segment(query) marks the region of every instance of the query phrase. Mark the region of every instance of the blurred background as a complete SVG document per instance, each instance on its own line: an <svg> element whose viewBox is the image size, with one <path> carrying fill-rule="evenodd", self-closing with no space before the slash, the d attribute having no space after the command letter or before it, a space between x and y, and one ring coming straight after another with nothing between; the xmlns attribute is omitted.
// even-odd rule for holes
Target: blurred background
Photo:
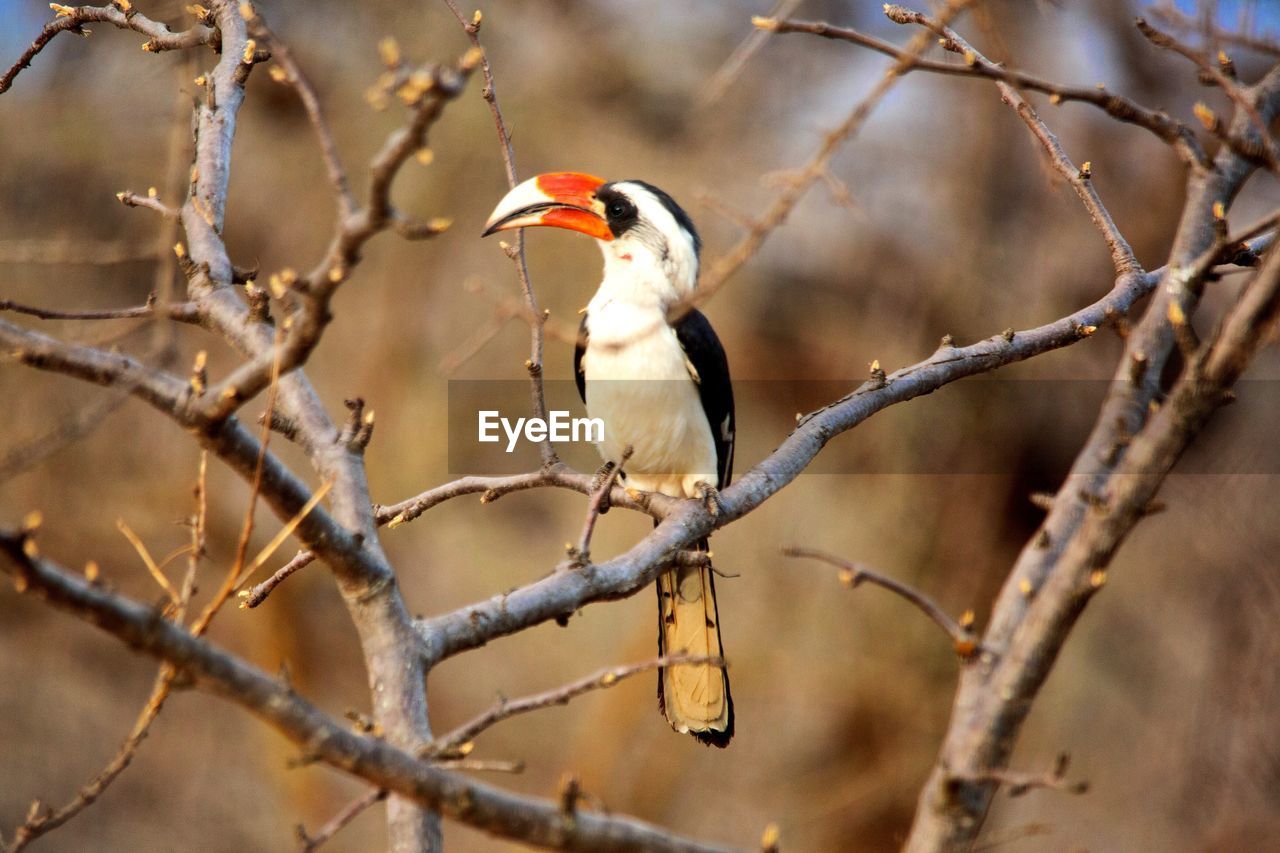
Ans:
<svg viewBox="0 0 1280 853"><path fill-rule="evenodd" d="M475 757L525 760L524 775L490 781L549 797L566 771L605 806L709 839L751 846L774 820L787 850L886 851L902 840L948 718L958 664L935 625L878 589L843 590L831 569L778 555L790 543L826 549L917 585L955 615L972 607L981 626L1005 574L1040 518L1027 495L1056 489L1087 432L1122 343L1108 330L1085 343L1004 370L989 394L975 380L889 410L831 444L819 467L715 539L720 601L739 724L733 747L721 753L672 733L657 712L651 676L502 724L478 740ZM1067 750L1090 793L998 796L983 842L1007 850L1260 850L1280 832L1280 573L1273 387L1280 365L1273 347L1160 495L1169 509L1141 523L1116 558L1107 588L1086 611L1030 717L1012 763L1036 771ZM875 358L889 371L924 358L948 332L960 343L1058 318L1111 288L1110 259L1073 193L1052 175L1023 126L989 83L912 74L898 86L832 166L850 199L818 185L760 253L707 306L739 381L739 473L770 452L805 412L858 385ZM799 35L770 37L735 75L722 72L769 1L713 2L486 2L483 34L523 176L562 168L651 181L673 194L699 223L711 259L740 235L720 206L754 214L878 79L888 60L851 46ZM0 297L57 308L122 307L179 282L171 267L173 235L148 211L121 208L113 194L152 187L173 204L186 166L192 81L213 59L140 53L141 36L98 25L88 41L62 35L0 101ZM390 504L451 478L449 381L522 379L529 333L518 317L485 339L496 306L518 294L510 261L478 232L506 185L493 126L476 81L431 132L432 164L410 163L395 187L395 202L415 215L452 217L454 228L428 244L378 237L334 306L336 320L306 370L337 417L344 397L362 396L378 415L367 457L374 500ZM95 559L116 589L150 600L159 593L115 523L123 518L158 556L184 544L199 453L188 436L140 403L0 359L0 524L43 510L42 550L73 568ZM204 695L176 695L130 769L89 811L38 843L43 850L289 850L296 822L315 830L363 788L327 768L286 769L294 748L241 711ZM61 805L113 755L149 692L156 665L4 584L0 599L0 830L10 833L35 797ZM438 614L544 576L581 528L583 496L543 489L482 506L475 497L455 500L382 537L415 613ZM989 56L1070 84L1105 83L1191 123L1196 100L1226 106L1184 63L1149 46L1130 24L1143 4L1113 0L989 0L960 27ZM252 77L237 136L226 236L235 261L269 271L314 264L331 233L333 204L310 128L295 96L261 70ZM437 2L264 2L260 6L317 86L354 179L402 115L372 110L363 95L381 71L376 42L394 34L407 58L452 60L467 48L455 19ZM544 690L606 666L655 655L654 597L644 592L448 661L429 680L432 725L443 732L504 696ZM335 714L369 707L356 637L328 573L318 564L289 580L259 610L223 612L212 637L270 671L287 664L299 690ZM1076 163L1091 160L1095 184L1144 265L1162 266L1180 210L1184 170L1165 145L1088 107L1034 100ZM578 234L537 232L527 240L532 280L556 327L571 329L599 279L599 254ZM71 339L113 345L183 371L207 347L215 377L233 363L218 340L150 321L49 322L5 316ZM211 590L232 557L248 489L216 462L210 468L210 555L202 586ZM802 0L794 14L854 26L901 44L910 34L882 19L879 1ZM9 66L50 15L44 2L0 0L0 65ZM602 520L592 550L598 558L622 552L650 528L647 519L617 511ZM329 842L332 851L379 850L385 837L378 807ZM1240 225L1280 204L1274 180L1255 179L1231 213ZM1272 3L1219 2L1219 22L1280 28ZM1197 322L1204 333L1243 280L1234 275L1213 286ZM505 850L505 844L447 823L451 850ZM187 27L182 1L134 0L146 14ZM570 378L571 345L548 339L547 375ZM1246 81L1266 70L1258 54L1232 51ZM262 512L255 548L279 528Z"/></svg>

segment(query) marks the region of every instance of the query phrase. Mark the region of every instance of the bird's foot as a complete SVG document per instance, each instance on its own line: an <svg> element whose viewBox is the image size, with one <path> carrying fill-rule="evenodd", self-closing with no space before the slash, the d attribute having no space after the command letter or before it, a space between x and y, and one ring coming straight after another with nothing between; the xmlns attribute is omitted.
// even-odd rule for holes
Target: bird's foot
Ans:
<svg viewBox="0 0 1280 853"><path fill-rule="evenodd" d="M718 490L714 487L704 481L698 481L695 485L699 498L708 512L713 518L717 518L724 513L725 509Z"/></svg>
<svg viewBox="0 0 1280 853"><path fill-rule="evenodd" d="M591 480L590 491L592 495L602 490L617 466L613 461L607 461L596 471ZM598 513L602 515L608 512L611 507L610 490L603 492L600 497Z"/></svg>

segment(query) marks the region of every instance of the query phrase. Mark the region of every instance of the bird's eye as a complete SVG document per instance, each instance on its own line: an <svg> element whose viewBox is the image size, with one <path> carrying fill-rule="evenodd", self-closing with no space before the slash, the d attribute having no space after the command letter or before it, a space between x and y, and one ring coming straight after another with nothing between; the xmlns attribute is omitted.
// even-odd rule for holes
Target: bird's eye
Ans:
<svg viewBox="0 0 1280 853"><path fill-rule="evenodd" d="M627 214L628 210L628 204L621 200L616 200L608 204L607 209L607 213L610 218L621 218Z"/></svg>

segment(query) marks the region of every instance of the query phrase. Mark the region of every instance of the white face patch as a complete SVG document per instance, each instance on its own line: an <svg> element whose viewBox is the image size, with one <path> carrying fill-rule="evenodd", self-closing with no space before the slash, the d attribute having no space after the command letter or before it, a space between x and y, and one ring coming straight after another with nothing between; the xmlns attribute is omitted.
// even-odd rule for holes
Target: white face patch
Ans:
<svg viewBox="0 0 1280 853"><path fill-rule="evenodd" d="M618 264L629 264L634 268L630 274L634 285L649 288L664 305L685 298L694 290L698 272L698 255L694 237L672 214L665 204L646 187L633 182L621 182L611 185L614 190L626 195L636 206L638 216L635 224L615 240L600 244L606 259L606 286L614 271L611 267Z"/></svg>

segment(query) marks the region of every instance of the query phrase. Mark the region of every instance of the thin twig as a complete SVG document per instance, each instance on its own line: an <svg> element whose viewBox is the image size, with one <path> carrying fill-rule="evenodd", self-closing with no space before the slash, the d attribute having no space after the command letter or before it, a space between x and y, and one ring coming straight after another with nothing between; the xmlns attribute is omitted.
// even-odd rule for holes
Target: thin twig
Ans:
<svg viewBox="0 0 1280 853"><path fill-rule="evenodd" d="M525 766L524 761L470 759L466 758L433 761L434 765L442 769L517 774L524 772Z"/></svg>
<svg viewBox="0 0 1280 853"><path fill-rule="evenodd" d="M9 311L48 320L101 320L132 319L152 317L162 312L171 319L185 323L199 323L198 307L192 302L173 303L162 307L158 305L154 292L148 298L146 304L128 308L72 311L56 310L21 304L10 300L0 300L0 311Z"/></svg>
<svg viewBox="0 0 1280 853"><path fill-rule="evenodd" d="M1157 29L1140 16L1135 22L1136 28L1155 46L1175 52L1191 61L1207 79L1212 80L1243 113L1248 116L1261 142L1260 148L1263 161L1272 170L1280 169L1280 164L1267 127L1249 93L1202 52L1184 44L1173 36Z"/></svg>
<svg viewBox="0 0 1280 853"><path fill-rule="evenodd" d="M384 789L374 789L363 794L352 801L321 827L315 835L309 835L301 824L296 827L296 833L301 844L301 853L311 853L325 843L362 813L373 805L386 799L388 791Z"/></svg>
<svg viewBox="0 0 1280 853"><path fill-rule="evenodd" d="M972 625L972 613L967 613L963 624L951 618L944 610L925 594L904 583L874 571L861 564L815 549L793 546L782 549L784 556L815 559L840 568L840 581L852 590L865 581L886 589L905 599L924 613L951 638L955 650L962 659L970 659L980 650Z"/></svg>
<svg viewBox="0 0 1280 853"><path fill-rule="evenodd" d="M735 48L725 61L707 81L698 97L700 106L707 107L719 100L740 75L753 56L762 48L769 34L766 30L754 28ZM769 13L769 18L784 18L792 14L803 0L777 0Z"/></svg>
<svg viewBox="0 0 1280 853"><path fill-rule="evenodd" d="M1246 33L1227 30L1218 26L1214 20L1210 19L1208 36L1216 42L1237 46L1273 57L1280 57L1280 45L1274 38L1256 37ZM1148 10L1152 16L1159 18L1167 24L1184 32L1204 32L1203 23L1184 14L1171 4L1153 6Z"/></svg>
<svg viewBox="0 0 1280 853"><path fill-rule="evenodd" d="M692 296L673 305L668 316L674 320L709 300L731 276L757 253L769 235L784 222L811 186L820 181L828 174L831 160L843 144L856 134L872 111L930 46L932 40L922 34L912 40L869 93L859 102L838 126L826 134L808 162L791 176L766 211L753 221L752 227L731 249L719 257L701 274L698 287ZM941 14L943 19L949 21L969 6L975 0L949 0Z"/></svg>
<svg viewBox="0 0 1280 853"><path fill-rule="evenodd" d="M31 815L17 828L14 838L6 848L1 842L0 847L6 853L17 853L33 840L63 825L96 801L109 786L128 768L170 694L177 671L170 663L163 663L160 669L148 699L129 734L114 756L91 781L79 790L74 799L59 809ZM170 617L175 624L182 624L195 587L196 571L204 552L207 512L207 452L201 452L195 492L196 510L191 520L191 544L188 550L188 565L175 608Z"/></svg>
<svg viewBox="0 0 1280 853"><path fill-rule="evenodd" d="M607 506L608 497L633 453L633 448L629 443L624 449L620 459L615 462L611 461L608 471L600 480L599 486L591 494L582 532L576 547L570 549L570 559L578 565L586 565L589 561L590 543L597 520Z"/></svg>
<svg viewBox="0 0 1280 853"><path fill-rule="evenodd" d="M124 191L117 193L116 198L127 207L139 207L152 210L160 214L163 219L177 220L179 216L179 211L165 204L155 195L150 192L146 195L140 195L131 191ZM160 248L166 251L171 243Z"/></svg>
<svg viewBox="0 0 1280 853"><path fill-rule="evenodd" d="M117 527L134 548L143 562L151 576L167 595L175 607L180 600L180 596L153 558L145 544L122 518L117 520Z"/></svg>
<svg viewBox="0 0 1280 853"><path fill-rule="evenodd" d="M564 705L573 699L591 691L610 688L622 680L638 674L680 664L712 664L723 667L725 661L715 656L670 655L630 665L607 668L555 689L513 700L501 698L488 709L452 731L438 737L420 751L422 757L435 758L455 755L477 736L494 725L514 716L558 705Z"/></svg>
<svg viewBox="0 0 1280 853"><path fill-rule="evenodd" d="M250 492L233 560L224 577L223 583L205 608L192 631L198 634L203 632L229 597L233 594L240 584L249 545L253 532L258 498L262 490L264 468L267 459L271 434L270 424L275 409L279 385L282 348L279 344L281 332L277 332L277 344L274 350L273 368L267 394L266 412L260 432L257 458L250 484Z"/></svg>
<svg viewBox="0 0 1280 853"><path fill-rule="evenodd" d="M318 487L307 502L294 517L287 521L244 569L237 578L234 587L238 592L243 585L274 553L294 532L298 526L329 492L335 482L331 480Z"/></svg>
<svg viewBox="0 0 1280 853"><path fill-rule="evenodd" d="M329 180L336 196L339 222L344 221L355 214L359 206L340 158L330 125L325 115L318 94L287 47L259 16L255 18L252 28L258 40L268 45L279 72L273 67L271 76L279 82L285 82L293 88L301 101L316 135Z"/></svg>
<svg viewBox="0 0 1280 853"><path fill-rule="evenodd" d="M915 57L906 70L921 70L940 74L1000 81L1021 90L1037 91L1049 96L1053 104L1074 101L1092 104L1116 119L1144 128L1175 148L1183 160L1190 164L1207 165L1207 159L1190 128L1161 111L1150 109L1103 87L1080 87L1066 86L1023 72L1004 68L983 58L963 43L958 51L953 32L943 33L947 21L930 19L920 13L898 6L886 5L885 14L897 24L924 24L939 34L943 48L964 55L965 63L951 63ZM756 25L781 33L806 33L855 43L898 59L910 51L852 29L816 22L763 19Z"/></svg>
<svg viewBox="0 0 1280 853"><path fill-rule="evenodd" d="M523 295L517 296L504 296L490 292L482 283L468 283L466 290L481 295L492 307L491 316L483 325L474 330L467 340L441 358L438 369L444 375L448 376L477 354L502 331L510 320L520 317L530 324L536 322ZM578 342L578 330L544 315L542 321L545 335L572 346Z"/></svg>
<svg viewBox="0 0 1280 853"><path fill-rule="evenodd" d="M525 364L530 377L533 416L545 420L547 415L543 377L544 325L548 314L540 309L529 275L524 250L524 232L521 228L514 236L514 244L509 246L504 243L504 249L514 264L522 294L527 307L526 317L530 328L530 356ZM498 137L509 189L514 188L518 182L511 136L497 99L495 81L487 55L483 53L479 38L482 17L478 10L469 22L463 15L454 0L443 0L462 27L475 50L481 51L480 63L484 81L483 96L489 107ZM540 455L544 468L559 460L549 437L539 443Z"/></svg>

